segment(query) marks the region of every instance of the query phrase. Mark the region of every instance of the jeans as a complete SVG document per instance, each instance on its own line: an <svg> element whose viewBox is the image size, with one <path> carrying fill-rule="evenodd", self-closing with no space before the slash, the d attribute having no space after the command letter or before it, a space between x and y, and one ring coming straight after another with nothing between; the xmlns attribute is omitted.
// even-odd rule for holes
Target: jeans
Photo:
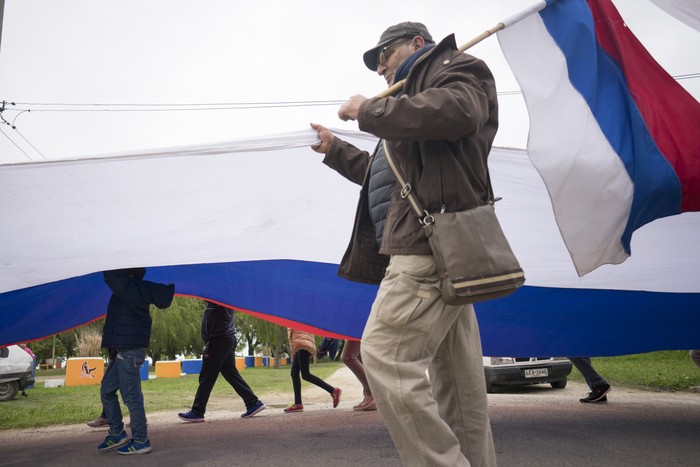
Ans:
<svg viewBox="0 0 700 467"><path fill-rule="evenodd" d="M607 384L606 380L596 372L592 365L589 357L568 357L571 362L577 369L581 373L590 389L593 390L597 387Z"/></svg>
<svg viewBox="0 0 700 467"><path fill-rule="evenodd" d="M148 440L146 419L143 395L141 389L140 368L145 359L147 349L123 349L118 351L114 363L103 377L100 392L102 402L106 417L110 426L110 433L114 434L121 433L124 429L122 414L117 394L119 390L123 401L129 410L132 434L132 438L140 443Z"/></svg>

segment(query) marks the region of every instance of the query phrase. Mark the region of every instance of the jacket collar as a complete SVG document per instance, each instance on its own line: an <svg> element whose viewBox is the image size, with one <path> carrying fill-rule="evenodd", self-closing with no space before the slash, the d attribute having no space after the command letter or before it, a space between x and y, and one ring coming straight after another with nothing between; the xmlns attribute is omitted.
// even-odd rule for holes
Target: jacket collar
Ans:
<svg viewBox="0 0 700 467"><path fill-rule="evenodd" d="M407 79L418 68L419 68L421 64L426 63L430 60L433 55L438 55L449 50L458 51L454 34L450 34L443 39L436 45L416 59L412 65L407 75Z"/></svg>

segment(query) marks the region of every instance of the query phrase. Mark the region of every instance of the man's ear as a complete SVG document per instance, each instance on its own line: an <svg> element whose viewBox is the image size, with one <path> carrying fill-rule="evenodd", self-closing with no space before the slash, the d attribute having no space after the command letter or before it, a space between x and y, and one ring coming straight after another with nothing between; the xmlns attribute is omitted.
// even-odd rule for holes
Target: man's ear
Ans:
<svg viewBox="0 0 700 467"><path fill-rule="evenodd" d="M422 49L425 45L425 40L420 36L415 36L412 41L411 45L415 52L416 51Z"/></svg>

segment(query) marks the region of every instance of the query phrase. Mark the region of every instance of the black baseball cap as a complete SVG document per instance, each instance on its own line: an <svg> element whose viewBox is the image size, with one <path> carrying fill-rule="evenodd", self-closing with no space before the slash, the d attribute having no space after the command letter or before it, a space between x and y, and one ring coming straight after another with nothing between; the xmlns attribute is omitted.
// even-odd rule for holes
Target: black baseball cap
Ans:
<svg viewBox="0 0 700 467"><path fill-rule="evenodd" d="M434 42L428 30L424 24L417 22L402 22L386 29L381 35L379 41L376 46L363 54L363 59L366 66L373 71L377 71L378 66L378 57L382 48L398 38L404 37L408 38L417 36L421 36L426 42L430 43Z"/></svg>

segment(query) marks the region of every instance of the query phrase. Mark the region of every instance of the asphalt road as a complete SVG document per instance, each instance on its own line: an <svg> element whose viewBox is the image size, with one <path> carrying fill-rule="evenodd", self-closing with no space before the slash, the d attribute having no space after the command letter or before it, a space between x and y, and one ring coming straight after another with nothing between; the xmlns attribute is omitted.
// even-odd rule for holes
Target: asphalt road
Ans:
<svg viewBox="0 0 700 467"><path fill-rule="evenodd" d="M268 409L252 419L243 420L238 418L243 406L234 394L224 405L217 403L210 407L205 424L183 424L174 413L149 414L149 434L154 448L150 454L139 456L120 456L115 453L100 453L95 449L107 432L78 425L0 433L0 465L40 465L63 466L98 465L126 465L136 461L143 466L249 466L399 466L400 462L380 414L376 412L353 412L351 406L361 398L358 386L346 372L341 371L327 380L332 384L344 386L344 397L339 408L332 410L328 395L311 389L304 392L305 413L286 414L281 410L288 402L288 395L268 396ZM531 386L489 396L490 413L499 466L527 467L548 465L561 466L700 466L700 394L643 392L614 388L606 404L580 404L577 399L586 393L585 385L570 383L565 390L554 390L545 385Z"/></svg>

